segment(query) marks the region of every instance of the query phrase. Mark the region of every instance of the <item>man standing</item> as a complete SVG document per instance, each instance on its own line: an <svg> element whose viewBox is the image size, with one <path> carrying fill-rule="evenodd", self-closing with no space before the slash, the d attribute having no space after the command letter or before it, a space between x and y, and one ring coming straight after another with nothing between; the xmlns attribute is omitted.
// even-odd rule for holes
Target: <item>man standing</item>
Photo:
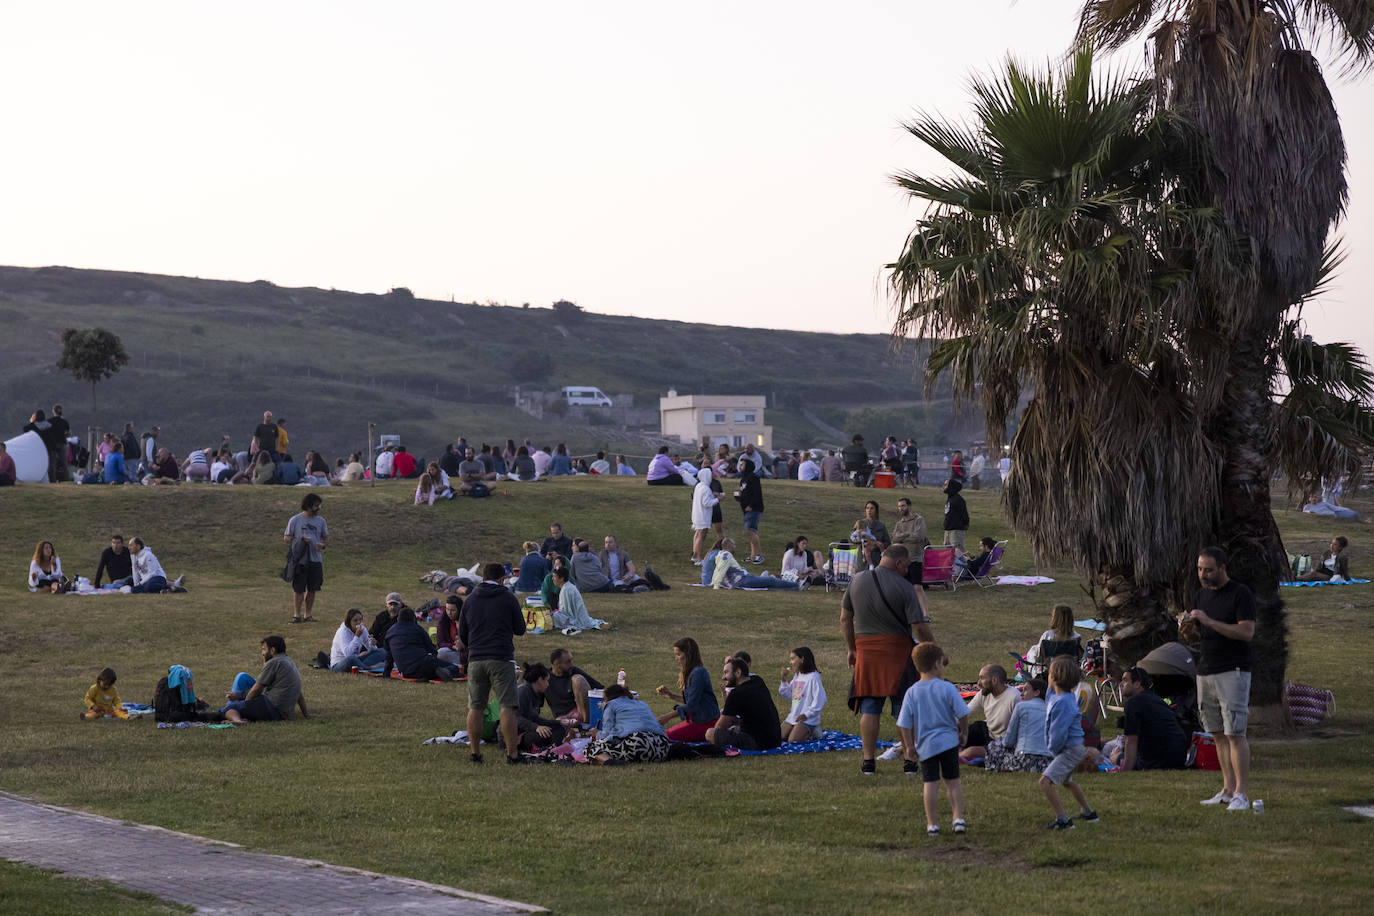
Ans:
<svg viewBox="0 0 1374 916"><path fill-rule="evenodd" d="M253 436L253 447L251 451L255 454L259 451L267 451L275 464L279 460L276 448L279 435L279 430L275 422L271 411L264 411L262 422L255 428Z"/></svg>
<svg viewBox="0 0 1374 916"><path fill-rule="evenodd" d="M910 498L900 497L897 503L899 518L892 528L891 537L893 544L899 544L907 548L910 561L906 577L915 587L920 588L923 575L923 557L925 548L930 544L923 516L913 512Z"/></svg>
<svg viewBox="0 0 1374 916"><path fill-rule="evenodd" d="M56 482L55 471L56 462L53 426L41 409L32 414L28 423L22 428L24 432L34 432L40 437L48 456L48 482Z"/></svg>
<svg viewBox="0 0 1374 916"><path fill-rule="evenodd" d="M502 583L506 570L500 563L487 563L483 569L483 580L465 601L459 624L459 641L469 648L468 678L469 704L466 723L470 744L470 761L481 764L483 758L480 750L483 714L493 690L500 706L500 730L506 746L508 763L520 763L516 714L518 699L514 658L514 636L525 634L526 626L519 600Z"/></svg>
<svg viewBox="0 0 1374 916"><path fill-rule="evenodd" d="M96 574L92 581L94 588L99 589L103 575L108 571L111 585L118 586L131 585L133 572L131 555L126 548L122 535L114 534L111 538L109 547L102 552Z"/></svg>
<svg viewBox="0 0 1374 916"><path fill-rule="evenodd" d="M870 457L867 449L863 443L863 435L855 434L852 439L851 444L844 447L842 451L844 470L846 474L852 473L856 475L854 480L858 486L866 486L870 469Z"/></svg>
<svg viewBox="0 0 1374 916"><path fill-rule="evenodd" d="M50 479L55 482L71 480L67 458L68 444L68 438L70 434L70 425L63 415L63 407L59 404L53 404L52 413L49 421L53 429L53 438L55 447L51 453L51 457L53 464L50 470Z"/></svg>
<svg viewBox="0 0 1374 916"><path fill-rule="evenodd" d="M1122 771L1157 769L1184 769L1189 739L1173 711L1151 690L1152 678L1143 668L1134 667L1123 672L1121 680L1121 693L1124 700L1124 746L1120 767Z"/></svg>
<svg viewBox="0 0 1374 916"><path fill-rule="evenodd" d="M943 491L948 496L944 508L944 544L956 546L956 557L961 556L965 553L965 539L969 524L969 517L966 503L960 492L962 485L958 480L951 478L945 481Z"/></svg>
<svg viewBox="0 0 1374 916"><path fill-rule="evenodd" d="M743 525L749 540L750 552L749 563L760 564L764 561L758 529L764 509L762 490L753 462L745 458L740 461L740 473L739 486L733 497L739 502L743 517Z"/></svg>
<svg viewBox="0 0 1374 916"><path fill-rule="evenodd" d="M1205 805L1226 805L1229 812L1249 809L1248 782L1250 755L1246 734L1252 659L1251 643L1254 637L1256 613L1254 595L1246 586L1228 578L1226 553L1220 547L1206 547L1198 554L1197 571L1201 586L1194 599L1195 607L1187 615L1186 622L1200 628L1202 645L1197 682L1198 701L1203 727L1214 735L1223 777L1223 788L1215 795L1201 803Z"/></svg>
<svg viewBox="0 0 1374 916"><path fill-rule="evenodd" d="M123 446L123 454L127 462L135 460L139 454L138 441L133 421L127 421L125 429L121 435L120 440Z"/></svg>
<svg viewBox="0 0 1374 916"><path fill-rule="evenodd" d="M238 724L256 721L276 721L290 717L294 707L299 707L302 718L309 718L303 694L299 670L286 653L285 641L279 635L264 637L261 643L261 654L265 664L256 680L242 672L235 678L234 689L226 697L231 701L221 710L226 721Z"/></svg>
<svg viewBox="0 0 1374 916"><path fill-rule="evenodd" d="M909 563L907 547L894 545L885 549L878 567L855 574L846 590L842 603L841 628L848 650L848 664L853 669L854 693L850 708L860 715L860 734L863 746L862 773L871 776L875 771L876 746L883 703L889 700L892 716L898 715L904 693L911 684L906 682L907 665L914 642L933 642L924 590L912 588L906 580Z"/></svg>
<svg viewBox="0 0 1374 916"><path fill-rule="evenodd" d="M313 620L313 606L316 595L323 583L322 551L327 545L329 531L326 522L319 514L323 498L311 492L302 499L301 512L289 519L282 539L289 544L295 568L291 582L293 591L293 624Z"/></svg>
<svg viewBox="0 0 1374 916"><path fill-rule="evenodd" d="M0 487L13 486L17 483L17 469L13 458L8 455L7 448L4 442L0 440Z"/></svg>
<svg viewBox="0 0 1374 916"><path fill-rule="evenodd" d="M722 713L713 727L707 730L706 740L718 746L732 746L742 750L767 750L778 747L782 743L779 716L769 688L760 677L750 674L748 663L738 656L733 656L725 660L723 671L723 684L729 690Z"/></svg>
<svg viewBox="0 0 1374 916"><path fill-rule="evenodd" d="M157 439L160 435L160 427L154 424L142 438L142 452L140 457L139 474L140 479L149 475L157 475L158 451Z"/></svg>
<svg viewBox="0 0 1374 916"><path fill-rule="evenodd" d="M820 463L820 480L826 482L842 482L843 478L841 459L836 455L834 450L830 449Z"/></svg>

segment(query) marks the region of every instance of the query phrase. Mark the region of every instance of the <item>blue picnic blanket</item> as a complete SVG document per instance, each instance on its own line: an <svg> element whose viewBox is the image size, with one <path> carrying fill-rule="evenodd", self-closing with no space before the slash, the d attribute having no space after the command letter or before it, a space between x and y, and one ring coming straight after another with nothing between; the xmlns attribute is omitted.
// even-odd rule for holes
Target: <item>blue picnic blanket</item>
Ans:
<svg viewBox="0 0 1374 916"><path fill-rule="evenodd" d="M824 730L820 739L802 743L791 743L785 742L777 748L761 751L739 750L740 755L786 755L845 750L861 750L862 744L860 736L836 731ZM885 748L893 746L894 742L878 741L876 747Z"/></svg>
<svg viewBox="0 0 1374 916"><path fill-rule="evenodd" d="M1349 579L1342 582L1333 582L1328 580L1312 581L1280 582L1280 585L1287 587L1306 587L1335 586L1359 584L1367 584L1372 580L1364 579Z"/></svg>

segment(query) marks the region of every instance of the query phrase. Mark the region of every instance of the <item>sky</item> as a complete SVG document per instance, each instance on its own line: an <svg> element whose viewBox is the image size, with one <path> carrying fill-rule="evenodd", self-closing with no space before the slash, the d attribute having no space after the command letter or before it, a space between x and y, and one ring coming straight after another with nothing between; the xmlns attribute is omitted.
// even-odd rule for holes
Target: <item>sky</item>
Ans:
<svg viewBox="0 0 1374 916"><path fill-rule="evenodd" d="M775 2L668 4L636 2L248 2L229 4L175 2L8 4L0 11L0 79L8 88L0 170L7 180L0 214L0 264L114 269L375 292L401 286L428 298L545 306L565 297L591 311L712 323L838 332L886 333L892 324L881 265L894 259L920 211L890 183L893 172L943 170L899 125L921 110L961 119L969 112L968 78L993 72L1008 55L1039 64L1061 55L1074 34L1075 0ZM1347 138L1351 192L1343 234L1352 255L1332 291L1305 312L1318 340L1351 340L1374 354L1374 323L1361 320L1374 277L1374 75L1359 84L1327 67ZM1144 63L1144 43L1117 56L1121 68Z"/></svg>

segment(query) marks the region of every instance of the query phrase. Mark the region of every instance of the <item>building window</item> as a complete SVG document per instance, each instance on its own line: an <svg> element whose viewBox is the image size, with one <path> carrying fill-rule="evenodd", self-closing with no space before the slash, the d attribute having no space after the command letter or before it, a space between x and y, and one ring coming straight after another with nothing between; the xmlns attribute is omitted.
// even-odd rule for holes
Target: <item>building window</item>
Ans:
<svg viewBox="0 0 1374 916"><path fill-rule="evenodd" d="M727 423L725 411L711 410L703 410L703 423L708 424L723 424Z"/></svg>
<svg viewBox="0 0 1374 916"><path fill-rule="evenodd" d="M732 440L732 447L742 447L744 443L742 436L734 436Z"/></svg>
<svg viewBox="0 0 1374 916"><path fill-rule="evenodd" d="M756 412L751 410L736 410L734 413L734 422L739 423L747 423L752 424L757 422L756 416Z"/></svg>
<svg viewBox="0 0 1374 916"><path fill-rule="evenodd" d="M764 437L761 433L756 436L756 446L762 448L764 445Z"/></svg>

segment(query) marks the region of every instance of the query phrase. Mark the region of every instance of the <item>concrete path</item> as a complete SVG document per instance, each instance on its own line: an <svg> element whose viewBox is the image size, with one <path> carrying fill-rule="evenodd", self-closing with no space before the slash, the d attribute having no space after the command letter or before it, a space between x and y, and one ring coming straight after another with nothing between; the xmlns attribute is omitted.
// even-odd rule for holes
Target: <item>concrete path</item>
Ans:
<svg viewBox="0 0 1374 916"><path fill-rule="evenodd" d="M250 852L237 845L29 801L0 791L0 857L80 877L103 880L214 914L418 913L472 916L543 912L543 908L410 879L389 876L310 860Z"/></svg>

